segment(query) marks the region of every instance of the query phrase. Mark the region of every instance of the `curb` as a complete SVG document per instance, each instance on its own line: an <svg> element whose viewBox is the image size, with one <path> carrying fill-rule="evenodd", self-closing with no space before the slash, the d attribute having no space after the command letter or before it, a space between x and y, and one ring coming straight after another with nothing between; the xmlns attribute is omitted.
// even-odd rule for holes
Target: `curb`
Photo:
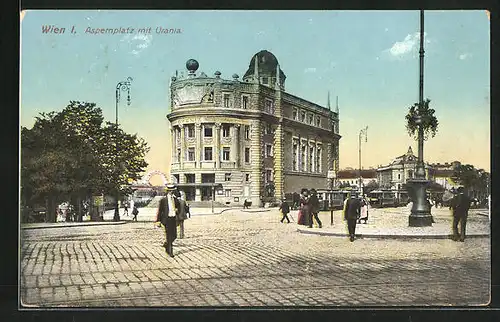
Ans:
<svg viewBox="0 0 500 322"><path fill-rule="evenodd" d="M85 223L77 224L59 225L51 226L47 225L41 226L26 227L21 227L21 229L43 229L60 228L75 227L96 226L117 225L125 224L128 222L126 221L120 221L118 222L97 222Z"/></svg>
<svg viewBox="0 0 500 322"><path fill-rule="evenodd" d="M452 239L452 234L430 235L405 235L401 234L395 235L373 234L355 234L355 238L368 238L391 239ZM297 232L304 234L318 235L323 236L340 237L347 238L349 234L345 233L326 232L305 230L297 227ZM466 236L468 238L485 238L490 237L490 234L471 234Z"/></svg>

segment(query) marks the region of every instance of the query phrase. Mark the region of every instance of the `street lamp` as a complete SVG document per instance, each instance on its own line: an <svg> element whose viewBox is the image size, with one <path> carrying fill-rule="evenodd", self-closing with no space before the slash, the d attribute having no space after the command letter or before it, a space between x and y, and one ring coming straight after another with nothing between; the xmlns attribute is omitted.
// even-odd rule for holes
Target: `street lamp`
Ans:
<svg viewBox="0 0 500 322"><path fill-rule="evenodd" d="M420 57L419 66L420 70L419 81L419 102L417 114L415 118L415 122L418 126L418 157L415 175L415 178L408 181L409 191L411 194L413 204L409 218L409 226L414 227L432 226L432 217L429 203L427 201L427 194L426 189L430 182L426 178L425 167L423 158L424 136L422 108L424 103L423 93L424 87L424 11L420 9Z"/></svg>
<svg viewBox="0 0 500 322"><path fill-rule="evenodd" d="M362 195L362 184L361 167L362 169L361 162L361 145L362 137L366 138L365 139L365 142L367 142L367 132L368 126L366 126L366 127L361 130L360 129L359 136L359 178L359 190Z"/></svg>
<svg viewBox="0 0 500 322"><path fill-rule="evenodd" d="M119 150L118 143L118 104L121 97L120 93L127 91L127 105L131 105L131 99L130 95L131 83L133 81L132 77L128 77L126 81L121 81L116 85L115 100L115 114L116 136L116 140L115 144L116 152L116 160L118 160L118 154ZM118 187L116 194L116 203L113 220L118 221L120 220L119 209L120 190ZM116 165L117 172L118 176L122 170L123 172L123 167L119 167L120 164L117 161Z"/></svg>

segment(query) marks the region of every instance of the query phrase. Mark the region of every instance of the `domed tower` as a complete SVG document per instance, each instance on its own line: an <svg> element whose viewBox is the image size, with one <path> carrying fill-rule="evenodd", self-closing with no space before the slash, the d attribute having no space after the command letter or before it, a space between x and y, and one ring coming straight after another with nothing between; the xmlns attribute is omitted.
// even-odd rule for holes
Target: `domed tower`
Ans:
<svg viewBox="0 0 500 322"><path fill-rule="evenodd" d="M243 77L243 81L246 82L259 83L271 87L279 86L283 91L285 88L285 84L286 76L279 66L279 63L276 57L270 52L266 50L262 50L254 55L251 60L248 69ZM278 72L279 76L277 77Z"/></svg>

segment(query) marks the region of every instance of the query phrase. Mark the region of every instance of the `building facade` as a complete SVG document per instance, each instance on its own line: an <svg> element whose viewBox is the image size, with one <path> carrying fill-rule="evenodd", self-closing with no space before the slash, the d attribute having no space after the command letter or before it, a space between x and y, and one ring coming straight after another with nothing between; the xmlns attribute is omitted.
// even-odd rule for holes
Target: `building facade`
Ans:
<svg viewBox="0 0 500 322"><path fill-rule="evenodd" d="M431 168L429 172L429 176L431 180L442 186L447 190L451 190L453 188L458 188L459 184L454 182L452 178L453 177L455 168L462 164L458 161L454 161L450 163L443 163L445 164L438 163L430 164Z"/></svg>
<svg viewBox="0 0 500 322"><path fill-rule="evenodd" d="M329 105L324 107L295 96L285 91L286 77L274 55L264 50L252 56L248 69L240 82L238 74L234 74L230 80L223 79L220 72L215 72L214 77L208 77L205 73L196 74L199 66L197 61L191 59L185 64L188 71L187 77L172 77L170 86L171 110L167 117L171 124L172 153L171 176L190 200L202 201L211 199L226 204L241 204L246 200L251 201L253 206L260 206L264 200L276 200L303 187L310 188L328 188L327 170L338 170L339 147L339 119L338 110L332 111Z"/></svg>
<svg viewBox="0 0 500 322"><path fill-rule="evenodd" d="M360 175L361 177L361 183L362 187L366 186L369 183L373 181L377 182L377 169L363 169L360 171L355 169L347 168L346 169L340 170L337 175L337 187L343 187L348 186L359 189Z"/></svg>
<svg viewBox="0 0 500 322"><path fill-rule="evenodd" d="M377 167L377 180L381 188L390 189L402 189L404 184L415 176L417 162L418 158L414 155L411 146L406 153L394 159L389 165L381 166ZM426 163L425 166L426 177L428 180L430 166Z"/></svg>

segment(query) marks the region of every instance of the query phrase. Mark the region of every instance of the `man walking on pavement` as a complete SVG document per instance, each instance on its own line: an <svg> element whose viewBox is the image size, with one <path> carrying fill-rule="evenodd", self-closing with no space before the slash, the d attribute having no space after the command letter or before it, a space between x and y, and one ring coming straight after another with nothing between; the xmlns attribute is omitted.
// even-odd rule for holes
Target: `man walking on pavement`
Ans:
<svg viewBox="0 0 500 322"><path fill-rule="evenodd" d="M471 200L469 196L464 192L464 187L459 187L457 191L457 195L454 196L451 202L451 207L453 211L453 235L452 239L455 241L465 242L464 241L466 234L466 225L468 214L470 208ZM460 221L460 235L458 232L458 224Z"/></svg>
<svg viewBox="0 0 500 322"><path fill-rule="evenodd" d="M351 242L353 242L355 237L356 222L360 215L361 205L360 201L356 192L351 192L350 198L347 200L344 212L344 218L347 222L349 237Z"/></svg>
<svg viewBox="0 0 500 322"><path fill-rule="evenodd" d="M167 253L170 257L174 257L173 252L172 243L177 237L177 218L176 218L179 207L179 202L173 193L175 189L175 185L167 185L167 195L160 200L159 206L157 214L157 221L164 225L166 234L166 241L163 246L165 247Z"/></svg>
<svg viewBox="0 0 500 322"><path fill-rule="evenodd" d="M310 205L311 203L310 219L309 223L310 223L309 227L312 228L313 220L313 216L316 221L317 221L319 229L320 228L322 228L322 223L318 216L319 211L320 209L320 205L319 200L317 195L317 191L313 188L311 190Z"/></svg>
<svg viewBox="0 0 500 322"><path fill-rule="evenodd" d="M184 221L188 218L187 214L188 210L187 204L185 200L185 196L184 192L180 192L180 196L178 199L179 205L177 215L177 220L179 224L180 227L180 231L179 238L182 239L184 238Z"/></svg>
<svg viewBox="0 0 500 322"><path fill-rule="evenodd" d="M279 208L283 216L280 221L282 224L285 218L289 224L290 223L290 219L288 217L288 213L290 212L290 208L286 200L287 199L283 199L281 204Z"/></svg>

